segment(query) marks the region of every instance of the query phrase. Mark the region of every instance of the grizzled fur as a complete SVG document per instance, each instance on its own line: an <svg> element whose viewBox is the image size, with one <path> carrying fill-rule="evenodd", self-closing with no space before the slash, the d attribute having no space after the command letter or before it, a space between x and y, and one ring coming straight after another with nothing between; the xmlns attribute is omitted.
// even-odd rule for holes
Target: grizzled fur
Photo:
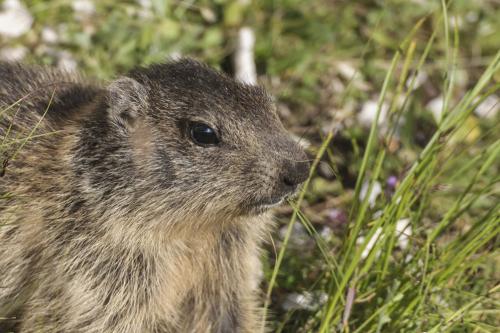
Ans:
<svg viewBox="0 0 500 333"><path fill-rule="evenodd" d="M268 208L279 203L306 178L308 166L303 151L289 137L279 121L270 98L261 88L241 84L191 59L136 69L105 86L69 74L47 69L0 63L0 110L5 110L0 118L0 139L5 136L14 140L7 153L11 160L0 182L0 194L9 194L0 203L0 318L9 318L0 323L0 331L8 326L16 332L58 332L62 333L133 332L156 333L165 332L256 332L261 320L256 297L259 272L259 248L271 225ZM189 125L192 121L208 124L217 131L221 142L215 146L199 146L190 138ZM33 136L14 157L14 151L34 128Z"/></svg>

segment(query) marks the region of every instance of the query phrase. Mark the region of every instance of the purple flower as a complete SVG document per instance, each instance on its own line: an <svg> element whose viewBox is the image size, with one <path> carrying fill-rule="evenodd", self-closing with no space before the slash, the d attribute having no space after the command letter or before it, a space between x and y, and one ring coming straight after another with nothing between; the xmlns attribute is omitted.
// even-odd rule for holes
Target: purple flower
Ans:
<svg viewBox="0 0 500 333"><path fill-rule="evenodd" d="M395 176L393 175L388 177L386 182L388 187L392 190L394 190L396 187L398 182L398 178Z"/></svg>
<svg viewBox="0 0 500 333"><path fill-rule="evenodd" d="M327 213L327 218L330 223L332 227L340 227L346 224L347 222L347 215L343 210L336 208L331 208Z"/></svg>

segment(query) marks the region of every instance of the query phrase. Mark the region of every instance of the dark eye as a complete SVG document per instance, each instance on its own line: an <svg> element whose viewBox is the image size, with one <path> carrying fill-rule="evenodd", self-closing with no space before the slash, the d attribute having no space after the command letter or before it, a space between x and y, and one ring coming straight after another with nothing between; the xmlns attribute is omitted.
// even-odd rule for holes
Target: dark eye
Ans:
<svg viewBox="0 0 500 333"><path fill-rule="evenodd" d="M189 128L191 138L196 144L204 146L209 145L215 145L219 143L219 140L216 133L214 129L207 125L202 123L196 122L192 122L194 123L190 123Z"/></svg>

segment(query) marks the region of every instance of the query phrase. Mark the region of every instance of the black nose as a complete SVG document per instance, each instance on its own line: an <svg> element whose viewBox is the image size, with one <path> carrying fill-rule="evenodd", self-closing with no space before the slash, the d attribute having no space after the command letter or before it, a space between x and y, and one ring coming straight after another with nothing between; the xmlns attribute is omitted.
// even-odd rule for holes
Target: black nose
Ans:
<svg viewBox="0 0 500 333"><path fill-rule="evenodd" d="M289 161L289 160L284 163L282 176L281 178L282 182L285 187L290 189L294 189L308 178L309 174L309 163L306 161Z"/></svg>

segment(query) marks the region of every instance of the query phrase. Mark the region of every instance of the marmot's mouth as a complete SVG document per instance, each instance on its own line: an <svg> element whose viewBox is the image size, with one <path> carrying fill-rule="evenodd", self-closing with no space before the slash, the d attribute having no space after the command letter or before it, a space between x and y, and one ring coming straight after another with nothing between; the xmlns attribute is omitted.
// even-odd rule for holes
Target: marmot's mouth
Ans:
<svg viewBox="0 0 500 333"><path fill-rule="evenodd" d="M250 213L258 215L263 213L271 209L281 205L285 202L285 199L289 196L281 196L283 197L271 198L267 198L259 201L251 205L249 208Z"/></svg>
<svg viewBox="0 0 500 333"><path fill-rule="evenodd" d="M287 200L295 197L298 193L300 186L296 186L293 191L286 191L285 193L281 193L262 198L258 200L248 202L248 201L243 204L244 207L246 207L246 212L252 215L254 214L258 215L263 213L271 209L279 206L283 204Z"/></svg>
<svg viewBox="0 0 500 333"><path fill-rule="evenodd" d="M281 205L285 201L285 197L282 198L275 202L269 203L265 203L261 204L262 209L270 209Z"/></svg>

